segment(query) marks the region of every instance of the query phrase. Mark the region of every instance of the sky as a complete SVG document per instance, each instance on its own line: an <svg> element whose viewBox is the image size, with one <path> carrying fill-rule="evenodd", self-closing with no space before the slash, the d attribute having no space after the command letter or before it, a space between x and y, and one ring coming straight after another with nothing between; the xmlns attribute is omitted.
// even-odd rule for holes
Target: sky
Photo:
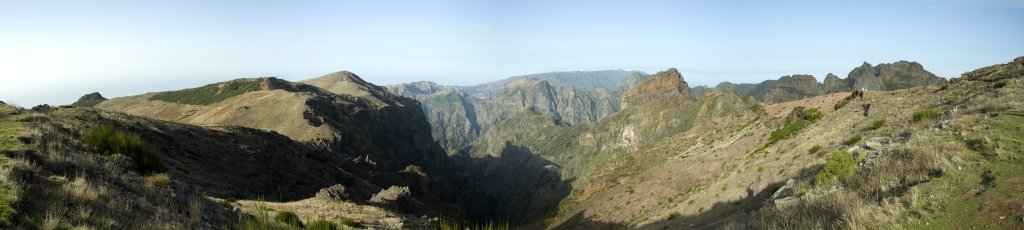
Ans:
<svg viewBox="0 0 1024 230"><path fill-rule="evenodd" d="M907 60L921 62L926 69L942 77L958 77L961 73L993 64L1006 63L1024 53L1024 0L792 1L349 1L52 1L46 0L16 1L0 0L0 100L22 106L69 104L85 93L99 92L108 98L193 87L236 78L271 76L297 81L343 70L352 71L368 81L380 85L426 80L448 85L474 85L511 76L556 71L620 69L653 72L677 67L691 86L713 85L723 81L751 83L793 74L811 74L821 80L830 72L842 77L863 62L874 64Z"/></svg>

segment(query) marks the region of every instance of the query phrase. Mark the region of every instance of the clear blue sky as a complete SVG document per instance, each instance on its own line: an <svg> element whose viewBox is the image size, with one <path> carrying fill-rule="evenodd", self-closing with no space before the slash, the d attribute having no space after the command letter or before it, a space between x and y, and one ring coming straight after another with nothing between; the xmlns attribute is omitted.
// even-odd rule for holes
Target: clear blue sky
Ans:
<svg viewBox="0 0 1024 230"><path fill-rule="evenodd" d="M654 72L676 66L692 85L714 84L721 81L754 82L791 74L813 74L820 80L830 71L844 78L849 70L865 61L873 64L901 60L917 61L938 75L948 77L991 64L1004 63L1024 54L1024 0L798 1L348 1L336 2L292 1L0 1L0 99L26 106L42 103L68 104L82 94L97 91L112 97L192 87L240 77L275 76L291 80L301 80L340 70L350 70L379 85L430 79L443 84L472 85L515 75L554 71L621 69Z"/></svg>

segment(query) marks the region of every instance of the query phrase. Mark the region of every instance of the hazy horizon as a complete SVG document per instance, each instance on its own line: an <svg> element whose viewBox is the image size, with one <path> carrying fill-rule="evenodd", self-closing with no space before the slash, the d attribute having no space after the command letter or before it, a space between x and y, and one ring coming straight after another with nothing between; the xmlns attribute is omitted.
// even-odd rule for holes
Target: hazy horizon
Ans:
<svg viewBox="0 0 1024 230"><path fill-rule="evenodd" d="M1008 61L1024 54L1019 38L1024 36L1024 0L910 0L839 2L796 1L774 2L729 1L712 3L653 1L623 3L582 1L558 2L531 1L519 2L429 1L252 3L244 1L144 3L128 1L78 2L37 1L25 2L0 1L0 94L0 100L28 107L38 104L69 104L82 95L93 91L112 97L186 88L243 77L276 76L293 82L343 70L354 72L368 81L380 85L427 80L447 85L474 85L513 76L559 71L636 70L651 73L677 67L691 86L714 85L719 82L754 83L793 74L812 74L821 82L827 72L842 77L865 61L874 65L902 60L919 62L936 75L949 78L974 69Z"/></svg>

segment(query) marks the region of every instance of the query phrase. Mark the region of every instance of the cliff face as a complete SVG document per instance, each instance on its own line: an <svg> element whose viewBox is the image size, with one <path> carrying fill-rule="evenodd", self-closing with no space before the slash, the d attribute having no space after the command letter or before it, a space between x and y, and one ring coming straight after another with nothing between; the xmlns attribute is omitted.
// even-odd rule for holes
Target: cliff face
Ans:
<svg viewBox="0 0 1024 230"><path fill-rule="evenodd" d="M828 94L840 92L846 92L850 91L850 86L846 79L842 79L832 73L828 73L824 79L823 88L825 94Z"/></svg>
<svg viewBox="0 0 1024 230"><path fill-rule="evenodd" d="M848 74L848 85L854 89L865 89L875 91L896 90L931 84L937 84L946 82L946 80L931 73L925 70L922 65L916 62L899 61L891 64L884 63L873 67L869 64L865 62L861 66L854 69Z"/></svg>
<svg viewBox="0 0 1024 230"><path fill-rule="evenodd" d="M552 116L557 123L580 124L595 122L620 110L619 99L622 92L641 81L646 80L648 75L638 72L612 71L595 71L591 72L560 72L521 76L471 87L443 86L430 82L420 82L391 85L387 88L396 94L417 99L422 103L422 108L431 124L433 137L451 154L458 153L492 127L520 114L528 111Z"/></svg>

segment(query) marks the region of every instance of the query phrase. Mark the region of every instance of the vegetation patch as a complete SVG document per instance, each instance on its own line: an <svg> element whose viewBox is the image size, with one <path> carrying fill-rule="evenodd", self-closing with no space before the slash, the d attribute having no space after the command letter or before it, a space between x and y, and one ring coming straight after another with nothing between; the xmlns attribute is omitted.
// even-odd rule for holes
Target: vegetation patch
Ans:
<svg viewBox="0 0 1024 230"><path fill-rule="evenodd" d="M841 151L836 151L831 154L826 163L823 169L815 178L816 184L823 187L832 185L851 174L855 171L857 166L851 154Z"/></svg>
<svg viewBox="0 0 1024 230"><path fill-rule="evenodd" d="M15 209L15 205L18 199L17 189L11 187L6 181L0 181L0 226L10 226L12 221L17 213L17 210ZM0 162L1 165L5 162Z"/></svg>
<svg viewBox="0 0 1024 230"><path fill-rule="evenodd" d="M818 153L821 149L822 147L819 145L817 144L813 146L808 150L808 153L809 155Z"/></svg>
<svg viewBox="0 0 1024 230"><path fill-rule="evenodd" d="M469 224L463 223L456 221L446 219L442 219L440 223L440 230L462 230L466 229L485 230L503 230L514 229L506 222L492 222L490 221L485 223Z"/></svg>
<svg viewBox="0 0 1024 230"><path fill-rule="evenodd" d="M295 213L286 211L280 211L275 214L274 219L276 222L296 227L302 227L303 225L299 217Z"/></svg>
<svg viewBox="0 0 1024 230"><path fill-rule="evenodd" d="M995 88L1004 88L1011 85L1012 83L1012 81L1008 79L1001 81L995 84Z"/></svg>
<svg viewBox="0 0 1024 230"><path fill-rule="evenodd" d="M884 119L878 119L880 120L875 120L872 124L872 128L873 130L877 130L881 128L885 125L887 121Z"/></svg>
<svg viewBox="0 0 1024 230"><path fill-rule="evenodd" d="M336 230L341 229L334 223L323 219L319 219L310 223L307 227L308 230Z"/></svg>
<svg viewBox="0 0 1024 230"><path fill-rule="evenodd" d="M11 151L23 148L24 146L17 138L23 135L21 131L22 127L21 123L16 121L14 116L16 109L0 104L0 151Z"/></svg>
<svg viewBox="0 0 1024 230"><path fill-rule="evenodd" d="M145 174L162 171L163 169L159 156L149 151L138 135L121 132L114 129L113 125L105 125L88 130L83 136L83 141L92 152L108 155L120 154L127 156L133 160L138 171Z"/></svg>
<svg viewBox="0 0 1024 230"><path fill-rule="evenodd" d="M925 110L920 110L914 113L912 119L913 122L915 123L931 119L933 119L941 114L936 110L934 109L923 109Z"/></svg>
<svg viewBox="0 0 1024 230"><path fill-rule="evenodd" d="M207 105L219 102L229 98L250 92L260 90L262 79L239 79L221 83L210 84L202 87L173 91L164 92L158 93L149 98L149 100L157 100L176 103L198 105Z"/></svg>
<svg viewBox="0 0 1024 230"><path fill-rule="evenodd" d="M791 137L805 127L823 117L823 113L815 108L813 108L799 111L800 115L798 119L789 119L783 127L772 131L769 136L768 141L757 151L760 151L780 141Z"/></svg>
<svg viewBox="0 0 1024 230"><path fill-rule="evenodd" d="M844 142L844 144L850 146L855 145L861 141L862 140L862 136L860 135L856 135L852 137Z"/></svg>

